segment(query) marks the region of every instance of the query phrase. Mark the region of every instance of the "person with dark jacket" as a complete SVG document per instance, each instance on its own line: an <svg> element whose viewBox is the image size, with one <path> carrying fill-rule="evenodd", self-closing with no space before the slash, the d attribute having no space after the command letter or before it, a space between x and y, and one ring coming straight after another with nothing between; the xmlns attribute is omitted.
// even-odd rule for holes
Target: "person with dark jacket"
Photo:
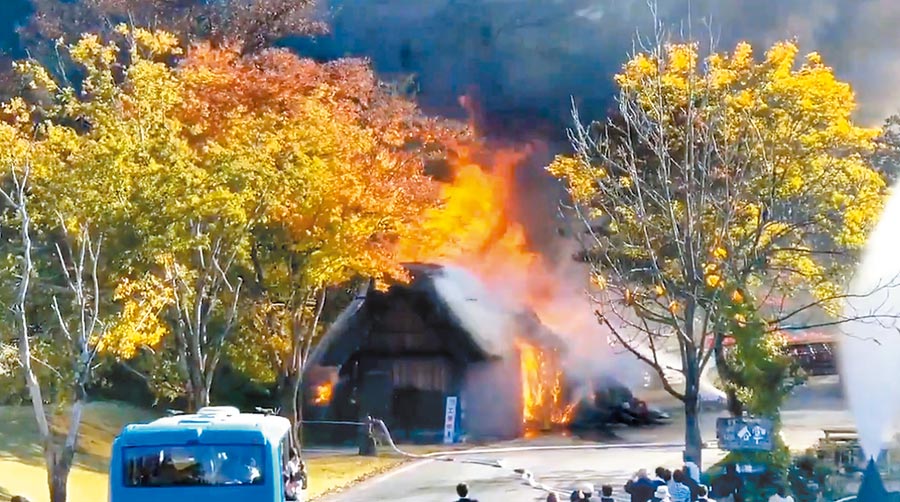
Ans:
<svg viewBox="0 0 900 502"><path fill-rule="evenodd" d="M631 495L631 502L647 502L652 499L657 487L648 477L646 470L642 469L635 474L634 478L628 481L623 489Z"/></svg>
<svg viewBox="0 0 900 502"><path fill-rule="evenodd" d="M601 489L601 495L600 502L614 502L612 495L613 491L613 487L610 485L603 485Z"/></svg>
<svg viewBox="0 0 900 502"><path fill-rule="evenodd" d="M734 464L727 464L725 468L725 473L714 480L712 488L712 494L715 499L720 502L743 502L743 481L738 474Z"/></svg>
<svg viewBox="0 0 900 502"><path fill-rule="evenodd" d="M710 499L708 497L708 488L704 485L698 485L698 496L695 502L710 502Z"/></svg>
<svg viewBox="0 0 900 502"><path fill-rule="evenodd" d="M655 470L656 477L652 481L655 487L662 486L666 486L668 482L669 477L671 476L667 475L668 470L663 467L657 467Z"/></svg>
<svg viewBox="0 0 900 502"><path fill-rule="evenodd" d="M690 470L688 466L686 466L681 470L684 474L681 483L688 487L691 493L690 498L691 501L697 501L699 497L699 489L700 485L698 481L689 474Z"/></svg>
<svg viewBox="0 0 900 502"><path fill-rule="evenodd" d="M456 491L459 497L458 502L478 502L477 499L472 499L468 498L469 489L466 483L459 483L456 487Z"/></svg>

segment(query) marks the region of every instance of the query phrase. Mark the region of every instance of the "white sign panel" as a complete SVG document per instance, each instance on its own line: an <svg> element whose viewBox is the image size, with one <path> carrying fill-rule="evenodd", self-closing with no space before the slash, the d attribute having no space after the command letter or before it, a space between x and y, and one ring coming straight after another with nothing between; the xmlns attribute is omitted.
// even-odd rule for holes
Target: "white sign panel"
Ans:
<svg viewBox="0 0 900 502"><path fill-rule="evenodd" d="M445 415L444 438L443 442L446 444L452 444L454 441L457 407L457 396L448 396L446 399Z"/></svg>

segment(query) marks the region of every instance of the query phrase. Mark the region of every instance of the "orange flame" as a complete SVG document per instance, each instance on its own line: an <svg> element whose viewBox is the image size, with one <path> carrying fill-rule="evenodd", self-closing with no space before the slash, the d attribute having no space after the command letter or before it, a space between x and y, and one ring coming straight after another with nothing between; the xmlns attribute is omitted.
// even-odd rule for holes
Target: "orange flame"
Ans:
<svg viewBox="0 0 900 502"><path fill-rule="evenodd" d="M470 145L457 150L458 157L452 164L453 179L442 186L443 205L427 214L423 227L427 238L418 243L400 242L400 254L404 261L426 262L460 266L475 274L493 291L502 291L515 296L512 300L526 305L535 312L545 325L561 333L567 330L571 319L571 302L559 301L560 280L547 266L539 254L529 249L524 226L516 219L513 204L515 170L531 153L531 148L489 150ZM564 405L562 374L555 357L550 357L545 351L520 339L517 343L521 360L522 419L525 424L547 428L552 424L564 424L570 421L574 405Z"/></svg>
<svg viewBox="0 0 900 502"><path fill-rule="evenodd" d="M331 401L333 393L333 384L330 382L325 382L315 387L315 393L313 399L313 404L319 406L323 406L329 404Z"/></svg>
<svg viewBox="0 0 900 502"><path fill-rule="evenodd" d="M520 357L523 412L522 422L527 425L535 425L546 430L553 424L565 424L570 422L574 404L565 405L563 393L563 374L559 367L559 361L554 355L522 340L517 340L517 346Z"/></svg>

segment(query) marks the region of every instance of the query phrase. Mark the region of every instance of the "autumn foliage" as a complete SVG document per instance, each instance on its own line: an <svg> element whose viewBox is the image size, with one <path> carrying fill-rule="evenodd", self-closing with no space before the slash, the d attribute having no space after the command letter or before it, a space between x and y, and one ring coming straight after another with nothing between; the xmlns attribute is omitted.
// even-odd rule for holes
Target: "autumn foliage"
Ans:
<svg viewBox="0 0 900 502"><path fill-rule="evenodd" d="M619 110L606 125L576 126L572 133L577 155L558 157L548 170L566 182L576 217L585 227L585 258L592 264L599 318L622 345L657 372L669 392L683 401L688 421L686 433L689 455L699 459L699 429L695 419L701 374L715 351L717 370L731 393L760 413L770 413L787 393L786 360L777 330L816 323L839 323L836 307L842 297L842 285L882 208L886 191L885 179L867 163L879 132L852 122L856 103L850 86L838 79L817 53L801 56L794 42L776 43L757 59L748 43L739 43L733 52L702 55L696 43L667 44L660 40L658 45L629 59L617 76ZM677 388L666 380L664 359L668 353L681 360L685 384ZM729 360L721 349L724 336L738 337L739 360Z"/></svg>
<svg viewBox="0 0 900 502"><path fill-rule="evenodd" d="M49 233L61 222L72 229L87 225L106 235L113 250L106 262L104 279L114 290L111 300L122 309L97 341L108 354L127 359L151 353L181 361L182 367L151 363L148 369L169 371L154 377L160 382L184 381L199 406L206 400L216 367L227 355L259 357L237 348L231 334L242 325L252 332L256 312L271 321L273 304L286 308L282 321L292 335L280 350L276 340L251 346L252 351L290 351L298 340L308 340L315 328L297 320L319 292L358 277L405 279L396 243L413 240L425 212L439 203L439 190L424 171L427 160L444 155L444 144L464 131L459 127L423 116L414 103L394 95L377 80L364 60L343 60L322 64L274 48L244 56L239 46L203 43L183 49L178 39L168 33L119 27L120 42L109 42L87 35L69 49L69 56L84 68L81 91L56 82L45 68L35 62L20 63L19 70L42 100L15 99L6 105L8 133L24 144L33 166L34 220ZM37 120L37 136L30 135Z"/></svg>

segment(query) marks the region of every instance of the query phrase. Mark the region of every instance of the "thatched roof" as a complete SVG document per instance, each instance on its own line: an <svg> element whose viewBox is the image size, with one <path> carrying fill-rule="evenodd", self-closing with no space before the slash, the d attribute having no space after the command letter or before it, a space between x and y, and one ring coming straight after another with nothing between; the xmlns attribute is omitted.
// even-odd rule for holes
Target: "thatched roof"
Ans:
<svg viewBox="0 0 900 502"><path fill-rule="evenodd" d="M462 269L425 264L407 264L407 268L413 277L411 283L392 285L389 294L396 289L419 294L427 300L428 308L442 319L442 323L452 326L461 337L457 344L468 359L480 360L502 358L514 350L516 337L521 337L533 343L562 350L561 340L543 324L534 313L520 305L504 304L475 276ZM354 351L359 348L367 335L367 303L373 303L376 295L384 295L370 288L360 291L350 304L339 316L324 336L310 358L309 365L337 366L344 363Z"/></svg>

